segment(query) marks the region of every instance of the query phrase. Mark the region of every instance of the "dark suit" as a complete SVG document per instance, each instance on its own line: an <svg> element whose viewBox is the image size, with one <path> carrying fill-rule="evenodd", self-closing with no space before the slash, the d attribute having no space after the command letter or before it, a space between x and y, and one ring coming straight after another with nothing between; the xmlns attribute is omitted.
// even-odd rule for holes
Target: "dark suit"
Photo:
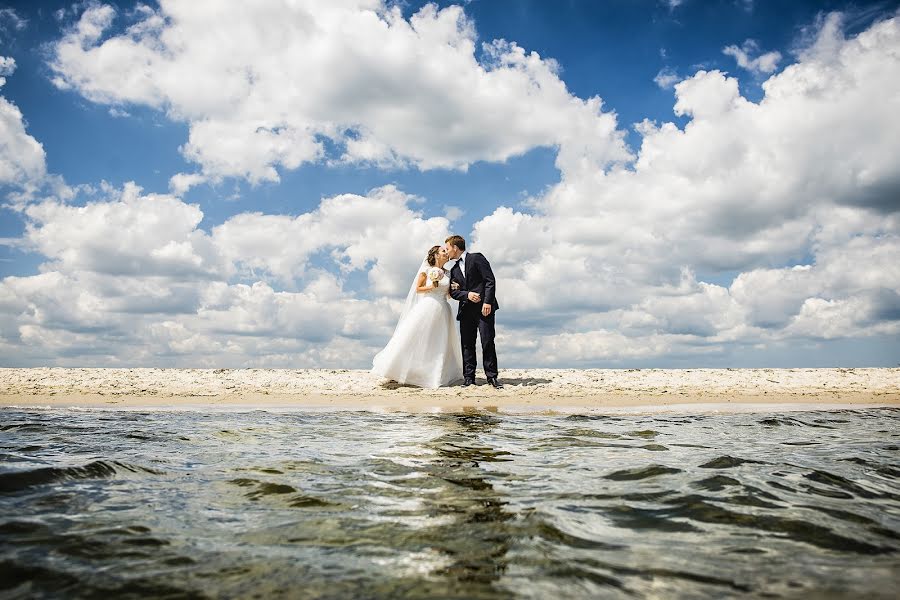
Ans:
<svg viewBox="0 0 900 600"><path fill-rule="evenodd" d="M487 378L496 378L498 374L497 356L494 342L495 334L495 314L499 307L496 297L496 281L488 261L481 253L467 253L465 257L465 276L460 268L459 260L450 271L451 282L459 284L459 289L450 292L452 297L459 301L457 319L460 324L460 331L463 359L463 373L466 380L474 380L477 363L475 346L476 336L480 334L485 374ZM481 297L481 301L472 303L468 299L468 292L477 292ZM487 317L482 316L482 304L490 304L492 308L491 314Z"/></svg>

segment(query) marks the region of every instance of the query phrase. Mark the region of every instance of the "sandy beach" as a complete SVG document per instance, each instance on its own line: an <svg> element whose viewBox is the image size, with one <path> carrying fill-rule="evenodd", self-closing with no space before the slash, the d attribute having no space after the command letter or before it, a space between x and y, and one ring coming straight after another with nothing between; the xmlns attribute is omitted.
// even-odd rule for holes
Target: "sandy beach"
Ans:
<svg viewBox="0 0 900 600"><path fill-rule="evenodd" d="M900 406L900 368L776 369L508 369L501 374L506 389L496 391L480 378L476 387L455 386L431 390L389 383L364 370L202 369L0 368L0 406L59 407L297 407L420 411L425 410L492 409L509 411L633 409L648 410L744 410L784 408Z"/></svg>

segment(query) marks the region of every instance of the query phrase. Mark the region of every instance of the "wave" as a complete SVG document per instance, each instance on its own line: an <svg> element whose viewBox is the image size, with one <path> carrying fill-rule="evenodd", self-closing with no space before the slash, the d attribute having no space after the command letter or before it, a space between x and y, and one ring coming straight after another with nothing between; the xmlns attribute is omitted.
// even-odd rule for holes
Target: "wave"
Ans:
<svg viewBox="0 0 900 600"><path fill-rule="evenodd" d="M150 468L117 461L109 461L97 460L81 466L57 467L46 467L22 471L0 473L0 493L15 493L31 487L56 482L71 480L111 478L122 472L137 473L146 473L159 475L164 472Z"/></svg>

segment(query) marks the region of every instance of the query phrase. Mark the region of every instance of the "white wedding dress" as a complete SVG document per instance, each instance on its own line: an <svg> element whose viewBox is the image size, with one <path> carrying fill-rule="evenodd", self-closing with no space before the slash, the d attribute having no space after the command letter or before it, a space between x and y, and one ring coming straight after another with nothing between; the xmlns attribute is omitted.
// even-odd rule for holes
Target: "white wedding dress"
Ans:
<svg viewBox="0 0 900 600"><path fill-rule="evenodd" d="M374 357L372 372L385 378L401 383L427 388L435 388L447 385L462 378L462 358L459 331L448 300L450 280L446 272L435 288L426 292L415 292L415 282L393 335L384 349ZM427 266L424 262L417 274L427 271Z"/></svg>

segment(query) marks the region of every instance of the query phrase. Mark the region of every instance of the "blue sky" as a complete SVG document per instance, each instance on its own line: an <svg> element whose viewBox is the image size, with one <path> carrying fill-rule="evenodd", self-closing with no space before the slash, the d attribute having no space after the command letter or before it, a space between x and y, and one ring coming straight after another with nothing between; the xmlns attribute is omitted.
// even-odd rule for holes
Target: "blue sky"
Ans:
<svg viewBox="0 0 900 600"><path fill-rule="evenodd" d="M896 116L876 124L859 114L858 93L835 94L835 107L846 101L844 118L819 103L824 133L838 123L861 137L839 139L855 148L854 179L807 185L821 175L810 160L747 171L756 157L786 151L840 164L846 145L823 157L815 128L791 130L790 111L802 111L810 72L869 69L889 79L900 74L879 45L857 58L852 45L879 29L890 44L898 2L626 1L500 1L359 3L386 23L393 6L408 27L419 16L458 23L452 42L473 41L471 60L460 50L452 68L389 53L391 39L424 57L439 57L447 40L420 28L412 38L399 26L383 30L362 18L351 40L311 3L307 18L320 24L323 46L335 45L333 62L316 63L302 47L283 57L250 55L230 22L201 2L188 11L173 4L0 2L0 55L14 61L0 95L21 112L21 129L43 149L43 168L0 181L7 203L0 211L0 277L11 287L3 335L7 363L365 365L389 334L406 272L418 262L411 244L448 230L465 236L494 261L509 281L508 328L502 334L511 366L749 365L896 364L900 358L893 312L898 283L874 261L866 281L845 285L837 272L846 240L860 240L856 257L897 258L895 202L867 199L871 189L895 190L886 149L898 125ZM113 224L99 206L122 207L129 181L143 189L137 196L167 195L179 210L196 204L203 217L182 239L148 241L147 252L191 245L197 261L218 266L190 276L183 269L124 272L87 256L115 254L130 245L128 239L99 251L94 241L61 242L77 207L95 207L83 216L102 238ZM175 312L120 306L151 289L161 297L218 280L237 296L263 282L284 311L306 297L327 306L338 297L346 314L316 333L316 348L272 332L312 325L291 320L263 325L261 314L239 332L246 342L229 349L233 328L205 321L212 305L202 291L177 300ZM317 242L308 252L276 258L261 244L274 217L290 245L305 225L291 220L319 212L325 201L350 194L362 200L391 185L395 220L341 223L339 232L358 227L357 238ZM142 64L138 52L115 54L120 39L152 54L170 30L186 36L200 19L235 44L218 52L224 78L216 83L198 35L181 56L169 47L142 81L129 78ZM45 292L30 288L27 279L54 272L96 313L46 319ZM448 101L443 111L398 95L396 104L407 122L422 122L423 128L384 125L385 107L366 100L366 84ZM248 96L217 107L216 85L227 91L230 55L243 65L263 65ZM289 144L321 143L319 153L299 153L249 132L237 112L290 132ZM491 41L511 42L534 62L492 65ZM198 344L193 352L165 337L145 342L165 322ZM544 288L573 290L567 307L527 298ZM201 130L204 122L235 135L234 153ZM456 113L460 143L445 142L439 121ZM478 123L477 115L509 105L509 122ZM281 10L275 2L269 14L244 15L262 31ZM199 175L204 180L182 191L171 186L177 174ZM383 315L359 330L346 331L367 309ZM889 114L890 84L885 99L871 97L872 115ZM744 163L714 164L739 142ZM282 83L295 94L302 119L278 95ZM149 201L122 218L140 229ZM782 104L766 101L765 83L780 84ZM227 322L254 309L232 305L219 316ZM182 93L201 72L214 86ZM518 79L509 90L495 83L506 70ZM815 328L837 318L848 320L833 332ZM586 170L566 156L569 148L593 166ZM322 97L307 98L302 91L313 79ZM836 222L855 226L826 241ZM102 24L98 35L77 33L87 23ZM731 113L707 113L723 97ZM348 139L372 143L354 156ZM684 134L676 142L665 134L665 122ZM769 172L772 190L762 193L759 176ZM346 65L348 71L335 76L322 65ZM336 287L318 295L324 273ZM681 160L719 147L693 165ZM334 110L335 98L361 110ZM356 69L356 50L373 56ZM140 314L138 325L124 323L122 314ZM699 192L718 182L728 193ZM805 69L803 77L784 71L794 64ZM260 143L256 158L239 150ZM102 50L112 67L97 70ZM305 32L299 16L291 40ZM161 19L144 34L134 28ZM277 176L259 175L269 165Z"/></svg>

